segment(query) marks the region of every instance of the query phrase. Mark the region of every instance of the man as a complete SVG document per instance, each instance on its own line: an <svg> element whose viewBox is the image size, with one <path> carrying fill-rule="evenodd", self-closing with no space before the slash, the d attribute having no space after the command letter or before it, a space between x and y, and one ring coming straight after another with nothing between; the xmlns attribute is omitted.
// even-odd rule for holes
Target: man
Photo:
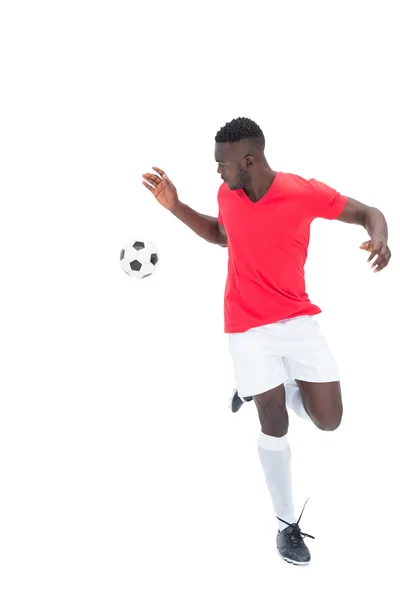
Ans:
<svg viewBox="0 0 400 600"><path fill-rule="evenodd" d="M306 292L304 270L312 221L317 218L335 219L364 226L371 239L360 247L370 252L369 261L376 272L381 271L390 261L387 222L380 211L344 196L328 186L313 179L306 180L296 175L272 170L264 156L265 138L259 126L248 118L238 118L223 126L215 137L215 158L223 182L218 193L218 218L200 214L179 200L176 188L161 169L153 167L157 174L145 173L143 184L163 206L208 242L227 247L229 256L224 309L225 331L228 335L237 388L232 409L240 407L244 398L255 400L261 427L258 442L258 451L279 526L277 546L282 558L294 564L307 565L312 557L304 541L305 536L295 518L292 498L291 453L287 438L288 426L287 406L322 430L333 431L340 425L342 414L342 396L337 366L313 316L321 312L319 307L311 303Z"/></svg>

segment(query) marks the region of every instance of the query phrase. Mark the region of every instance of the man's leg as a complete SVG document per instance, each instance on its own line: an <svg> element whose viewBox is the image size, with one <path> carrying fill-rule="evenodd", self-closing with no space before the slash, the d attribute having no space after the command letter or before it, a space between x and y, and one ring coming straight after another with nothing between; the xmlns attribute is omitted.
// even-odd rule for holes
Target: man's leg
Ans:
<svg viewBox="0 0 400 600"><path fill-rule="evenodd" d="M318 428L325 431L333 431L338 428L342 420L343 410L341 386L339 381L320 383L297 380L296 381L302 394L303 404L306 411Z"/></svg>
<svg viewBox="0 0 400 600"><path fill-rule="evenodd" d="M303 393L296 381L288 379L284 384L286 397L286 407L296 413L300 417L312 422L312 419L305 408L303 400ZM254 398L250 396L242 398L239 395L237 390L235 389L230 399L230 408L233 413L238 412L245 402L250 402Z"/></svg>
<svg viewBox="0 0 400 600"><path fill-rule="evenodd" d="M299 416L313 423L320 429L326 431L333 431L338 428L342 420L343 410L341 386L339 381L327 382L310 382L298 380L289 380L284 384L286 395L286 408L292 410Z"/></svg>
<svg viewBox="0 0 400 600"><path fill-rule="evenodd" d="M327 431L332 431L338 428L341 422L343 411L339 371L336 362L325 338L321 333L318 321L311 316L286 322L284 327L288 341L283 360L286 369L290 377L295 380L300 393L293 396L294 409L299 415L303 410L303 416L307 414L319 429Z"/></svg>
<svg viewBox="0 0 400 600"><path fill-rule="evenodd" d="M283 385L254 397L261 426L261 430L258 442L258 449L268 488L270 492L276 516L281 518L291 523L295 521L292 496L291 461L291 452L287 441L288 423L288 415L285 404L285 394ZM280 530L284 525L280 523Z"/></svg>
<svg viewBox="0 0 400 600"><path fill-rule="evenodd" d="M292 495L291 452L287 439L288 423L288 414L286 409L284 385L280 386L262 394L255 395L254 399L258 412L261 428L258 443L258 451L265 477L276 515L279 520L279 532L277 538L277 546L282 558L289 562L302 565L309 564L311 557L309 551L303 540L303 535L295 519Z"/></svg>
<svg viewBox="0 0 400 600"><path fill-rule="evenodd" d="M288 418L285 401L285 390L283 382L289 377L281 355L281 345L277 337L277 331L281 326L273 324L251 329L241 334L229 334L229 346L232 358L237 388L242 397L250 396L254 398L261 425L258 441L258 450L266 481L281 530L278 534L277 545L281 556L290 562L301 564L309 564L310 554L304 543L304 536L295 520L293 506L291 472L291 451L287 440Z"/></svg>

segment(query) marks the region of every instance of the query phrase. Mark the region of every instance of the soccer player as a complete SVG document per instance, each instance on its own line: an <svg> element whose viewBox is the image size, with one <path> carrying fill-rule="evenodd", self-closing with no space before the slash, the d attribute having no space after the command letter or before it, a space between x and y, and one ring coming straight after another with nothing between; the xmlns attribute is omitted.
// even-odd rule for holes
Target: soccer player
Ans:
<svg viewBox="0 0 400 600"><path fill-rule="evenodd" d="M258 452L278 522L277 547L283 559L295 564L306 565L312 558L303 538L311 536L302 532L295 515L292 497L291 452L288 440L288 408L312 422L321 430L332 431L339 427L342 417L342 399L339 373L333 356L314 316L322 311L311 302L306 292L304 269L309 243L311 222L316 218L333 219L363 226L371 238L360 247L369 252L369 259L375 272L381 271L390 261L387 223L382 213L377 209L345 196L327 185L314 179L307 180L296 174L274 171L269 165L264 154L265 140L262 130L253 120L238 117L220 129L215 138L215 159L223 182L218 191L218 218L200 214L181 201L175 187L162 169L153 166L155 173L143 173L143 184L163 206L206 241L228 248L228 271L225 291L224 314L224 330L228 335L237 388L231 410L237 410L242 404L242 399L254 399L261 426L258 442Z"/></svg>

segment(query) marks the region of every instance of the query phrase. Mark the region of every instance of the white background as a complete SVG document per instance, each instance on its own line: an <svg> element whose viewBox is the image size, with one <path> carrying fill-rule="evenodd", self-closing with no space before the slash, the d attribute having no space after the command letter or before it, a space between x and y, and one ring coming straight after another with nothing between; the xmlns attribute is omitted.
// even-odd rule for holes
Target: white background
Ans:
<svg viewBox="0 0 400 600"><path fill-rule="evenodd" d="M384 595L397 588L398 512L399 329L396 284L399 280L398 85L397 2L236 2L193 3L112 1L26 2L5 0L0 11L1 101L1 338L2 342L0 484L1 599L209 599L315 598L367 593ZM228 398L234 383L222 316L227 250L204 242L160 206L142 185L141 175L155 165L165 170L176 186L182 200L201 212L217 216L216 195L220 182L214 157L214 136L225 123L241 115L257 121L267 137L266 156L272 168L319 179L343 193L382 209L389 223L392 260L386 271L373 275L359 246L369 237L360 227L319 220L313 224L307 274L308 294L323 310L320 322L341 367L345 414L340 431L323 434L293 415L290 429L296 509L310 497L302 522L303 530L317 537L309 545L314 558L308 569L297 569L281 561L275 550L276 523L257 453L258 421L253 403L234 416L228 411ZM140 282L128 278L118 266L121 244L136 236L151 239L160 251L160 268L154 276Z"/></svg>

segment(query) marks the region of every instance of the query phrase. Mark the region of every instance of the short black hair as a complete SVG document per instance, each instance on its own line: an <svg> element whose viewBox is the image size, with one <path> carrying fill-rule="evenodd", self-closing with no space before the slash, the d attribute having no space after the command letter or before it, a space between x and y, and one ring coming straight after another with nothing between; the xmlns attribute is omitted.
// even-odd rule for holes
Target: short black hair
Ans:
<svg viewBox="0 0 400 600"><path fill-rule="evenodd" d="M253 121L247 118L239 117L228 123L219 130L215 137L215 141L218 143L231 143L238 142L244 139L252 139L260 149L265 150L265 137L260 127Z"/></svg>

